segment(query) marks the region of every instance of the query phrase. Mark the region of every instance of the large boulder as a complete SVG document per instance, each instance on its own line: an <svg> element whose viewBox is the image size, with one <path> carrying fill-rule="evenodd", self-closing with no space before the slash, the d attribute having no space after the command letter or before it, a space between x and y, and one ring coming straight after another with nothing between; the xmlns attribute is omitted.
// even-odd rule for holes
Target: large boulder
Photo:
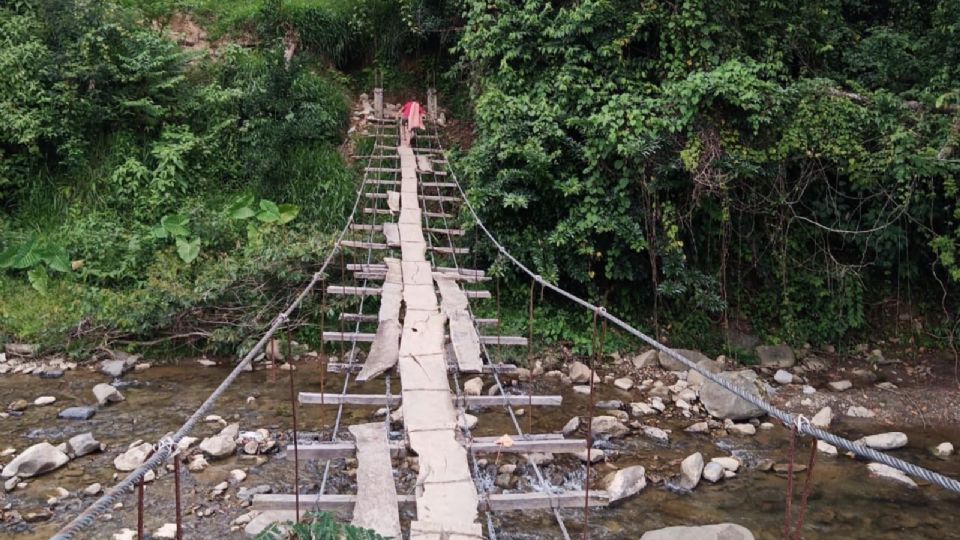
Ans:
<svg viewBox="0 0 960 540"><path fill-rule="evenodd" d="M707 381L701 388L699 396L701 401L707 409L709 413L715 417L734 420L744 420L762 416L764 411L715 383ZM719 373L725 379L745 391L759 398L763 398L756 384L757 374L749 369L736 372L730 371Z"/></svg>
<svg viewBox="0 0 960 540"><path fill-rule="evenodd" d="M646 532L641 536L641 540L755 540L754 536L747 528L731 523L688 527L684 526L665 528Z"/></svg>
<svg viewBox="0 0 960 540"><path fill-rule="evenodd" d="M146 461L153 449L153 445L145 442L130 448L125 452L121 454L114 459L114 465L117 470L121 472L127 472L134 471Z"/></svg>
<svg viewBox="0 0 960 540"><path fill-rule="evenodd" d="M860 443L877 450L890 450L905 447L908 443L908 438L906 434L902 432L888 432L864 437L859 440Z"/></svg>
<svg viewBox="0 0 960 540"><path fill-rule="evenodd" d="M119 402L125 399L123 395L112 385L104 383L101 383L94 386L92 390L97 400L100 405L106 405L109 403Z"/></svg>
<svg viewBox="0 0 960 540"><path fill-rule="evenodd" d="M235 423L227 426L218 434L204 439L199 446L200 450L213 458L221 458L229 456L233 454L237 447L236 441L239 431L239 425Z"/></svg>
<svg viewBox="0 0 960 540"><path fill-rule="evenodd" d="M59 468L68 462L70 457L46 441L29 447L12 461L4 467L0 475L4 478L10 478L17 475L22 478L35 476Z"/></svg>
<svg viewBox="0 0 960 540"><path fill-rule="evenodd" d="M94 438L91 433L87 432L82 434L76 435L70 438L67 443L68 448L75 457L80 457L95 452L101 451L103 447L101 443Z"/></svg>
<svg viewBox="0 0 960 540"><path fill-rule="evenodd" d="M607 415L600 415L592 418L591 428L594 436L609 438L614 438L621 437L629 432L629 428L619 421L616 417Z"/></svg>
<svg viewBox="0 0 960 540"><path fill-rule="evenodd" d="M755 347L755 352L761 367L784 368L789 368L794 366L796 362L796 358L792 348L786 345L778 345L774 346L764 345Z"/></svg>
<svg viewBox="0 0 960 540"><path fill-rule="evenodd" d="M687 365L675 359L664 352L660 352L658 356L661 368L670 371L686 371L689 369ZM695 350L675 349L673 351L689 360L694 364L697 364L704 360L711 360L700 352Z"/></svg>
<svg viewBox="0 0 960 540"><path fill-rule="evenodd" d="M605 479L606 489L610 504L639 493L646 485L645 470L643 466L638 465L625 468L610 474Z"/></svg>
<svg viewBox="0 0 960 540"><path fill-rule="evenodd" d="M697 362L696 366L701 369L710 373L715 374L722 372L722 363L707 358ZM695 369L689 369L687 376L687 382L691 385L702 385L707 380L705 376Z"/></svg>
<svg viewBox="0 0 960 540"><path fill-rule="evenodd" d="M658 351L655 349L651 349L632 358L631 362L636 369L641 369L658 366Z"/></svg>

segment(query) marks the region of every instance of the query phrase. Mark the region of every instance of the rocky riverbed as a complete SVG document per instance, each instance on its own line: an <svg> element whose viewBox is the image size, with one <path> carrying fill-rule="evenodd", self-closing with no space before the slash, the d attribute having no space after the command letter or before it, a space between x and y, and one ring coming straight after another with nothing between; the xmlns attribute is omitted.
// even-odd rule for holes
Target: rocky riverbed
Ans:
<svg viewBox="0 0 960 540"><path fill-rule="evenodd" d="M624 497L608 508L591 511L591 531L595 538L638 538L642 533L666 526L736 522L760 538L778 538L782 528L789 440L789 431L654 352L610 357L595 372L592 484ZM9 474L0 501L0 537L46 538L144 458L153 443L177 428L223 378L229 368L202 358L159 367L127 356L78 366L54 359L34 360L7 356L0 382L1 464ZM947 446L960 443L956 412L936 408L958 402L956 387L940 388L935 398L922 400L929 388L915 383L906 363L868 363L799 351L772 350L761 368L746 369L731 362L689 354L708 369L723 372L791 411L800 412L834 431L951 475L960 474L960 462ZM242 375L182 448L186 537L242 537L249 497L258 492L291 492L293 483L292 462L283 450L290 438L291 412L287 371L264 369ZM807 538L952 538L960 520L954 511L960 497L886 471L820 447L805 528ZM519 419L524 429L586 437L591 371L571 358L552 357L504 378L509 391L524 391L532 383L536 394L562 394L564 406L524 411ZM506 454L480 461L486 487L494 491L532 491L539 487L525 458ZM146 487L147 528L163 538L173 520L173 479L169 470L160 470ZM551 512L513 512L495 516L502 538L556 538ZM537 455L551 484L583 489L585 455ZM135 497L128 495L88 533L88 538L110 538L136 527ZM328 438L335 407L299 409L301 439ZM499 409L475 411L474 436L514 434L510 417ZM327 487L327 493L352 493L355 462L336 460ZM412 491L416 480L417 459L410 456L395 460L399 489ZM318 391L320 376L315 362L296 363L298 390ZM301 491L317 492L324 463L301 462ZM355 407L345 411L344 425L382 418L375 407ZM491 393L490 377L464 383L471 393ZM572 534L583 526L581 510L563 511ZM804 469L810 441L801 439L795 462ZM369 383L355 392L382 393L383 381ZM326 390L341 388L342 378L330 375ZM402 415L394 411L396 435L402 432Z"/></svg>

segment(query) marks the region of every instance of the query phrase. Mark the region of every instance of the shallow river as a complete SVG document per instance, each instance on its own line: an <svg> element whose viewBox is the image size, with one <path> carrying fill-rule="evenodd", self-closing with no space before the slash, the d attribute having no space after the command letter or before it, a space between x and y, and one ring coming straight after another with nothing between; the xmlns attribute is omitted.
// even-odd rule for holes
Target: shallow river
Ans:
<svg viewBox="0 0 960 540"><path fill-rule="evenodd" d="M100 409L90 421L57 420L56 413L64 407L94 403L91 387L107 378L92 371L69 372L60 380L43 380L30 376L0 376L0 404L51 394L58 399L53 405L28 408L22 416L0 419L0 449L12 446L20 450L44 440L57 444L73 435L89 431L108 447L106 452L77 458L61 469L32 480L26 488L0 494L0 508L8 505L23 514L43 508L55 487L67 488L73 495L54 505L51 520L30 524L0 523L0 538L45 539L96 498L75 494L95 481L110 487L117 476L112 461L119 449L136 440L154 441L178 427L224 377L227 369L198 367L191 362L182 366L157 367L123 376L126 401ZM750 467L763 458L785 463L788 449L788 431L781 427L749 437L716 438L682 432L692 419L658 419L649 423L671 431L669 446L638 437L612 443L621 455L613 462L618 467L637 464L646 466L648 477L668 478L679 471L678 460L698 450L708 458L733 454L745 462L737 477L712 485L704 482L692 492L680 493L652 481L640 495L614 507L591 511L591 538L636 539L648 530L671 525L735 522L747 527L760 539L782 538L786 478ZM806 539L960 539L960 498L928 485L914 491L868 476L864 462L818 455L804 533ZM227 499L209 497L210 488L224 480L231 469L242 468L249 474L241 486L271 485L274 492L290 492L293 484L292 462L275 454L264 462L239 456L213 462L201 473L184 473L185 538L243 538L242 531L230 531L230 523L244 512L230 487ZM292 426L287 373L258 372L243 374L212 411L246 430L264 428L281 433ZM955 456L945 460L934 458L926 448L947 440L960 447L960 426L923 430L904 428L911 445L895 454L953 476L960 476L960 460ZM524 512L500 513L494 517L499 539L548 539L561 537L551 512ZM564 387L541 384L535 390L538 394L563 393L565 406L556 410L537 409L533 420L534 432L558 431L572 415L585 415L587 400ZM173 519L173 475L164 475L146 487L146 523L148 532ZM82 538L109 538L120 528L136 528L135 497L128 495L108 519L101 519ZM481 414L473 435L500 435L513 432L507 414L493 408ZM582 483L582 467L568 456L545 468L548 476L576 488ZM302 431L320 431L331 423L337 408L328 406L322 415L316 407L301 408L298 420ZM834 430L849 437L899 429L895 427L834 421ZM317 491L323 463L301 463L301 490L306 493ZM353 482L336 461L327 493L349 493ZM312 368L303 368L297 378L298 390L318 391L320 375ZM573 537L582 535L583 512L569 508L561 513ZM373 421L374 407L350 409L344 413L343 424ZM597 398L630 401L640 398L605 386ZM356 393L383 393L382 380L351 388ZM199 425L193 436L207 436L219 430L218 425ZM343 380L332 376L327 379L327 391L339 391ZM805 461L809 442L802 441L796 462ZM399 476L401 487L410 486L412 473ZM595 473L602 476L613 467L598 464ZM528 475L520 481L524 491L532 490ZM797 500L802 482L802 474L797 480ZM404 522L415 516L405 509ZM519 418L525 430L527 418ZM394 380L393 393L400 391Z"/></svg>

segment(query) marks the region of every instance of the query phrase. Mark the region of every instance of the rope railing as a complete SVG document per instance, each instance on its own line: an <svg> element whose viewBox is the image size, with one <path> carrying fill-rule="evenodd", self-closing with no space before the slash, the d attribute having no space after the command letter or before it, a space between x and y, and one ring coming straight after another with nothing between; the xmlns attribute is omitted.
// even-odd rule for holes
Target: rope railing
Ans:
<svg viewBox="0 0 960 540"><path fill-rule="evenodd" d="M330 251L318 271L314 273L310 281L284 310L277 315L260 339L202 404L172 436L166 437L159 441L153 453L146 461L111 488L55 534L52 540L70 540L81 530L91 526L96 518L108 511L120 497L133 488L147 473L163 464L173 453L179 443L209 412L215 403L232 384L241 373L249 368L253 361L263 350L279 329L284 326L294 312L325 276L325 272L335 256L341 249L340 244L354 220L366 187L367 176L359 187L353 206L344 226L337 236Z"/></svg>
<svg viewBox="0 0 960 540"><path fill-rule="evenodd" d="M795 415L777 407L718 374L711 372L612 314L602 307L593 304L560 287L549 282L531 270L508 251L496 238L482 221L469 199L451 165L445 149L438 143L443 156L448 162L448 171L475 223L483 232L503 257L542 286L571 301L595 313L622 330L702 375L706 379L718 385L781 421L786 426L796 426L799 433L807 435L860 456L891 467L953 492L960 493L960 481L876 450L860 443L830 433L814 426L801 415Z"/></svg>

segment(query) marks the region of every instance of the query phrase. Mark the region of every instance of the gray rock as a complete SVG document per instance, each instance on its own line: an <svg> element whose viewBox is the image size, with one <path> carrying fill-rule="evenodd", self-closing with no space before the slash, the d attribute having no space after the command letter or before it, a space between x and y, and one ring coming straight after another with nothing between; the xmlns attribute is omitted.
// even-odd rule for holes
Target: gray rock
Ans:
<svg viewBox="0 0 960 540"><path fill-rule="evenodd" d="M105 383L101 383L94 386L92 390L95 397L100 405L105 405L112 403L123 401L125 398L114 386Z"/></svg>
<svg viewBox="0 0 960 540"><path fill-rule="evenodd" d="M117 456L113 462L116 469L121 472L129 472L134 470L144 463L154 447L149 443L141 443L130 448L125 452Z"/></svg>
<svg viewBox="0 0 960 540"><path fill-rule="evenodd" d="M697 422L687 427L684 431L691 433L704 433L709 432L709 426L707 422Z"/></svg>
<svg viewBox="0 0 960 540"><path fill-rule="evenodd" d="M689 527L669 527L647 532L642 535L640 540L755 540L754 535L747 529L739 525L731 523Z"/></svg>
<svg viewBox="0 0 960 540"><path fill-rule="evenodd" d="M603 400L595 403L595 407L599 409L620 409L623 407L623 403L619 400Z"/></svg>
<svg viewBox="0 0 960 540"><path fill-rule="evenodd" d="M272 492L272 486L264 484L253 487L252 488L244 487L239 488L236 495L240 500L247 501L251 501L254 495L263 494L267 494Z"/></svg>
<svg viewBox="0 0 960 540"><path fill-rule="evenodd" d="M722 372L722 365L718 362L707 358L697 362L696 366L705 371L715 374ZM687 374L687 382L691 385L701 385L707 380L698 370L690 369Z"/></svg>
<svg viewBox="0 0 960 540"><path fill-rule="evenodd" d="M832 421L832 408L828 406L823 408L811 418L811 423L816 427L823 429L828 429Z"/></svg>
<svg viewBox="0 0 960 540"><path fill-rule="evenodd" d="M47 369L39 373L40 378L45 379L57 379L63 377L64 372L60 369Z"/></svg>
<svg viewBox="0 0 960 540"><path fill-rule="evenodd" d="M563 435L568 436L574 432L579 428L580 424L580 417L573 417L565 424L561 431Z"/></svg>
<svg viewBox="0 0 960 540"><path fill-rule="evenodd" d="M573 383L590 383L591 373L595 382L600 382L599 376L586 365L578 361L574 361L569 368L569 377Z"/></svg>
<svg viewBox="0 0 960 540"><path fill-rule="evenodd" d="M724 477L724 467L718 463L712 461L706 464L703 470L703 479L704 479L711 483L715 483Z"/></svg>
<svg viewBox="0 0 960 540"><path fill-rule="evenodd" d="M35 399L33 403L36 406L43 406L51 404L56 402L56 397L52 396L42 396Z"/></svg>
<svg viewBox="0 0 960 540"><path fill-rule="evenodd" d="M698 452L684 459L681 463L681 469L680 486L691 491L699 484L704 467L704 460L702 454Z"/></svg>
<svg viewBox="0 0 960 540"><path fill-rule="evenodd" d="M786 345L778 345L774 346L762 345L755 348L755 352L758 358L760 366L764 367L787 368L795 366L796 360L793 349Z"/></svg>
<svg viewBox="0 0 960 540"><path fill-rule="evenodd" d="M633 356L632 363L635 369L640 369L659 366L658 351L654 349L651 349L641 354L634 357Z"/></svg>
<svg viewBox="0 0 960 540"><path fill-rule="evenodd" d="M879 450L889 450L903 447L908 444L908 438L906 434L901 432L889 432L864 437L857 441L871 448Z"/></svg>
<svg viewBox="0 0 960 540"><path fill-rule="evenodd" d="M948 442L944 442L934 447L932 451L934 456L938 457L943 458L951 456L954 452L954 447L952 443Z"/></svg>
<svg viewBox="0 0 960 540"><path fill-rule="evenodd" d="M880 463L870 463L867 467L870 474L872 476L895 482L912 489L919 487L910 477L897 469Z"/></svg>
<svg viewBox="0 0 960 540"><path fill-rule="evenodd" d="M235 423L227 426L218 434L204 439L199 446L200 450L214 458L219 458L226 457L233 454L237 449L236 439L239 433L239 425Z"/></svg>
<svg viewBox="0 0 960 540"><path fill-rule="evenodd" d="M76 435L70 438L67 443L68 448L75 457L80 457L94 452L98 452L102 450L102 446L100 442L94 439L91 432Z"/></svg>
<svg viewBox="0 0 960 540"><path fill-rule="evenodd" d="M22 478L35 476L58 468L69 462L69 457L48 442L44 442L29 447L3 468L0 476L7 478L18 476Z"/></svg>
<svg viewBox="0 0 960 540"><path fill-rule="evenodd" d="M5 492L9 492L14 490L20 482L20 478L17 476L13 476L5 481L3 485Z"/></svg>
<svg viewBox="0 0 960 540"><path fill-rule="evenodd" d="M744 420L762 416L765 411L738 397L714 382L706 382L701 389L699 397L709 413L715 417L736 420ZM763 397L756 385L757 374L750 370L743 370L736 372L728 371L720 374L728 381L759 398Z"/></svg>
<svg viewBox="0 0 960 540"><path fill-rule="evenodd" d="M782 369L778 369L774 376L774 380L778 383L782 385L790 385L793 381L793 375L787 371Z"/></svg>
<svg viewBox="0 0 960 540"><path fill-rule="evenodd" d="M840 392L850 389L852 387L852 383L848 380L842 380L840 381L836 381L828 383L828 385L831 389L835 391Z"/></svg>
<svg viewBox="0 0 960 540"><path fill-rule="evenodd" d="M625 468L610 474L605 479L605 483L610 504L635 495L644 489L646 485L645 470L643 466L638 465Z"/></svg>
<svg viewBox="0 0 960 540"><path fill-rule="evenodd" d="M653 415L658 413L658 411L646 403L642 402L635 402L630 404L631 410L631 414L634 416L642 416Z"/></svg>
<svg viewBox="0 0 960 540"><path fill-rule="evenodd" d="M631 378L627 377L623 377L615 379L613 384L617 388L621 390L628 391L634 386L634 382Z"/></svg>
<svg viewBox="0 0 960 540"><path fill-rule="evenodd" d="M8 343L4 345L5 353L14 356L30 357L34 356L39 347L37 344L26 344Z"/></svg>
<svg viewBox="0 0 960 540"><path fill-rule="evenodd" d="M464 395L471 396L480 396L482 392L483 384L483 379L480 377L475 377L468 380L464 383L463 388Z"/></svg>
<svg viewBox="0 0 960 540"><path fill-rule="evenodd" d="M871 418L875 417L875 413L869 409L865 407L861 406L850 406L846 412L847 416L858 418Z"/></svg>
<svg viewBox="0 0 960 540"><path fill-rule="evenodd" d="M829 456L834 456L838 455L838 449L834 446L830 444L820 440L816 442L818 451L825 454Z"/></svg>
<svg viewBox="0 0 960 540"><path fill-rule="evenodd" d="M614 438L621 437L629 432L629 429L614 416L603 415L594 417L593 416L591 428L594 435L609 438Z"/></svg>
<svg viewBox="0 0 960 540"><path fill-rule="evenodd" d="M756 434L756 428L753 424L746 423L736 424L732 423L724 427L730 433L736 435L747 435L747 436Z"/></svg>
<svg viewBox="0 0 960 540"><path fill-rule="evenodd" d="M644 426L642 429L645 435L651 438L664 443L669 441L669 436L665 430L656 427L650 426Z"/></svg>
<svg viewBox="0 0 960 540"><path fill-rule="evenodd" d="M105 374L112 377L117 378L123 375L127 369L126 363L122 360L104 360L101 365L100 371Z"/></svg>
<svg viewBox="0 0 960 540"><path fill-rule="evenodd" d="M72 407L62 410L58 413L58 418L72 420L87 420L93 417L96 412L96 408L88 406L78 406L76 407Z"/></svg>
<svg viewBox="0 0 960 540"><path fill-rule="evenodd" d="M591 448L589 451L589 457L590 463L596 463L604 460L606 456L606 452L604 450L596 448ZM585 449L574 453L575 456L582 462L586 463L588 459L588 451L589 450Z"/></svg>
<svg viewBox="0 0 960 540"><path fill-rule="evenodd" d="M687 365L675 359L664 352L660 352L658 356L660 365L664 369L670 371L686 371L689 369ZM676 353L688 359L694 364L699 364L702 360L711 360L699 351L682 349L673 349Z"/></svg>
<svg viewBox="0 0 960 540"><path fill-rule="evenodd" d="M83 493L90 496L95 496L101 493L102 489L102 485L99 483L94 483L83 489Z"/></svg>

